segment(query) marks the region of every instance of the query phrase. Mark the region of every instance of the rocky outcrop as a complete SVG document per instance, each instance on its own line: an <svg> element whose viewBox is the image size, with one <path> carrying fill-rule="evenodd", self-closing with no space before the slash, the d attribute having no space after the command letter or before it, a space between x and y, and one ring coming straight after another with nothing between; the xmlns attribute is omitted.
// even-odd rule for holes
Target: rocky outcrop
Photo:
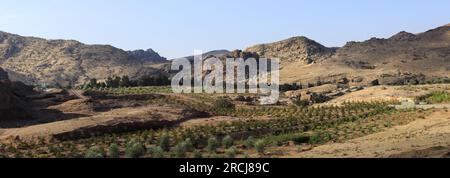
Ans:
<svg viewBox="0 0 450 178"><path fill-rule="evenodd" d="M67 86L81 84L88 81L91 78L104 79L110 76L119 75L119 76L126 75L135 78L147 75L158 73L158 69L153 68L148 65L152 63L129 54L127 52L109 45L88 45L72 40L47 40L39 38L29 37L24 37L3 32L0 32L0 67L12 72L20 80L28 84L39 85Z"/></svg>
<svg viewBox="0 0 450 178"><path fill-rule="evenodd" d="M305 37L294 37L289 39L273 43L257 45L246 49L245 52L250 52L257 53L259 56L267 58L279 58L282 64L288 64L292 62L299 62L305 64L309 64L321 61L329 57L334 53L335 49L333 48L328 48L316 42Z"/></svg>
<svg viewBox="0 0 450 178"><path fill-rule="evenodd" d="M0 122L7 121L16 120L20 120L29 119L30 116L27 112L26 107L27 109L27 104L20 95L24 93L21 89L26 90L26 88L22 88L21 85L11 83L9 80L5 79L0 81ZM1 69L0 67L0 71L4 71Z"/></svg>
<svg viewBox="0 0 450 178"><path fill-rule="evenodd" d="M159 63L163 63L168 62L166 58L162 57L156 52L152 49L148 49L146 50L141 50L127 51L127 53L135 58L144 62Z"/></svg>

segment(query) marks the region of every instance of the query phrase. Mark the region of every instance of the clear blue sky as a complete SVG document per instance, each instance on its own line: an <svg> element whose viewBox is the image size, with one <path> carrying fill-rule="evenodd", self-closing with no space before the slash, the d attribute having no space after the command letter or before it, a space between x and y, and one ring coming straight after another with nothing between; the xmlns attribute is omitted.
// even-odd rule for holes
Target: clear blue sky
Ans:
<svg viewBox="0 0 450 178"><path fill-rule="evenodd" d="M399 31L421 32L450 22L450 1L445 0L308 0L156 0L5 0L0 0L0 30L27 36L34 36L55 39L73 39L90 44L109 44L126 50L153 48L162 55L170 58L190 55L197 49L206 51L216 49L241 49L255 44L276 41L295 36L306 36L328 46L342 46L345 42L365 40L371 37L388 37Z"/></svg>

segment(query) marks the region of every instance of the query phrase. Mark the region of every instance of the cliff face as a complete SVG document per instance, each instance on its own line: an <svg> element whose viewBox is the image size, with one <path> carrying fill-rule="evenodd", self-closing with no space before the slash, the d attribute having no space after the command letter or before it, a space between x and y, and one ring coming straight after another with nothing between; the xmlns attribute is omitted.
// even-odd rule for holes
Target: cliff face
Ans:
<svg viewBox="0 0 450 178"><path fill-rule="evenodd" d="M61 86L73 85L80 84L87 81L91 78L104 79L110 76L117 75L127 75L133 78L153 74L159 71L149 66L154 62L139 59L120 49L107 45L88 45L72 40L48 40L31 37L24 37L8 33L0 32L0 66L11 73L12 78L16 78L28 84L43 84Z"/></svg>

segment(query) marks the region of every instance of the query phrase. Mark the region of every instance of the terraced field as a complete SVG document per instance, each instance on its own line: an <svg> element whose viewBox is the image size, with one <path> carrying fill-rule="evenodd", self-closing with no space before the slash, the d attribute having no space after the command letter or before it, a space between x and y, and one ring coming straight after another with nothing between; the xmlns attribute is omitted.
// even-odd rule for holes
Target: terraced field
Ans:
<svg viewBox="0 0 450 178"><path fill-rule="evenodd" d="M391 103L375 102L363 102L345 103L341 106L318 106L312 107L243 105L235 102L223 95L184 94L171 94L168 87L145 87L143 88L101 89L84 91L84 95L101 114L90 117L71 120L40 126L46 128L49 134L37 134L29 131L41 130L39 125L28 128L29 134L34 139L25 139L24 135L9 137L8 142L1 143L0 152L4 157L264 157L277 156L265 150L274 146L280 146L294 142L294 144L314 146L333 141L340 141L373 133L386 128L407 123L408 119L392 119L393 116L412 114L417 111L398 111L388 106ZM173 124L155 124L155 123L176 119ZM182 119L187 112L204 114L191 115ZM141 113L139 107L148 107L148 111ZM57 127L57 125L74 126L70 129ZM183 122L198 122L184 127ZM109 108L105 106L108 102L117 104ZM119 105L123 100L135 102ZM25 128L11 133L20 133ZM213 119L218 117L227 118L218 120ZM128 113L125 118L121 113ZM137 110L132 112L131 106ZM54 125L55 132L51 131ZM145 125L151 121L153 124ZM172 113L171 117L166 113Z"/></svg>
<svg viewBox="0 0 450 178"><path fill-rule="evenodd" d="M385 131L398 126L406 125L433 113L436 109L418 109L398 110L391 106L392 102L373 101L369 102L345 102L338 105L317 105L306 107L291 105L263 106L255 104L250 105L233 100L233 95L172 94L169 87L145 87L141 88L101 89L83 91L79 93L84 99L68 101L52 108L73 112L74 107L89 111L90 116L21 128L1 129L0 157L145 157L149 158L172 157L285 157L301 154L322 145L333 143L343 143L350 140Z"/></svg>

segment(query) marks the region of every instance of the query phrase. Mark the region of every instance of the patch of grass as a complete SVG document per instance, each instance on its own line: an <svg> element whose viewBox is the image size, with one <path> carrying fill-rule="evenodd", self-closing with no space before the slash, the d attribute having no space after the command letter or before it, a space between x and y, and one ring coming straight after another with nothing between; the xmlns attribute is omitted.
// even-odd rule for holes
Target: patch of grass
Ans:
<svg viewBox="0 0 450 178"><path fill-rule="evenodd" d="M318 131L316 132L311 136L309 141L311 145L312 144L320 144L325 143L331 140L332 138L331 139L331 134L327 132Z"/></svg>
<svg viewBox="0 0 450 178"><path fill-rule="evenodd" d="M430 104L450 103L450 93L449 93L445 91L440 91L442 92L433 92L424 96L418 98L418 100L422 102L426 102Z"/></svg>
<svg viewBox="0 0 450 178"><path fill-rule="evenodd" d="M291 141L295 142L297 144L308 143L310 139L310 138L307 134L301 133L300 134L296 133L290 133L292 134L287 134L272 136L266 137L264 140L265 144L279 146L279 143L283 143Z"/></svg>

